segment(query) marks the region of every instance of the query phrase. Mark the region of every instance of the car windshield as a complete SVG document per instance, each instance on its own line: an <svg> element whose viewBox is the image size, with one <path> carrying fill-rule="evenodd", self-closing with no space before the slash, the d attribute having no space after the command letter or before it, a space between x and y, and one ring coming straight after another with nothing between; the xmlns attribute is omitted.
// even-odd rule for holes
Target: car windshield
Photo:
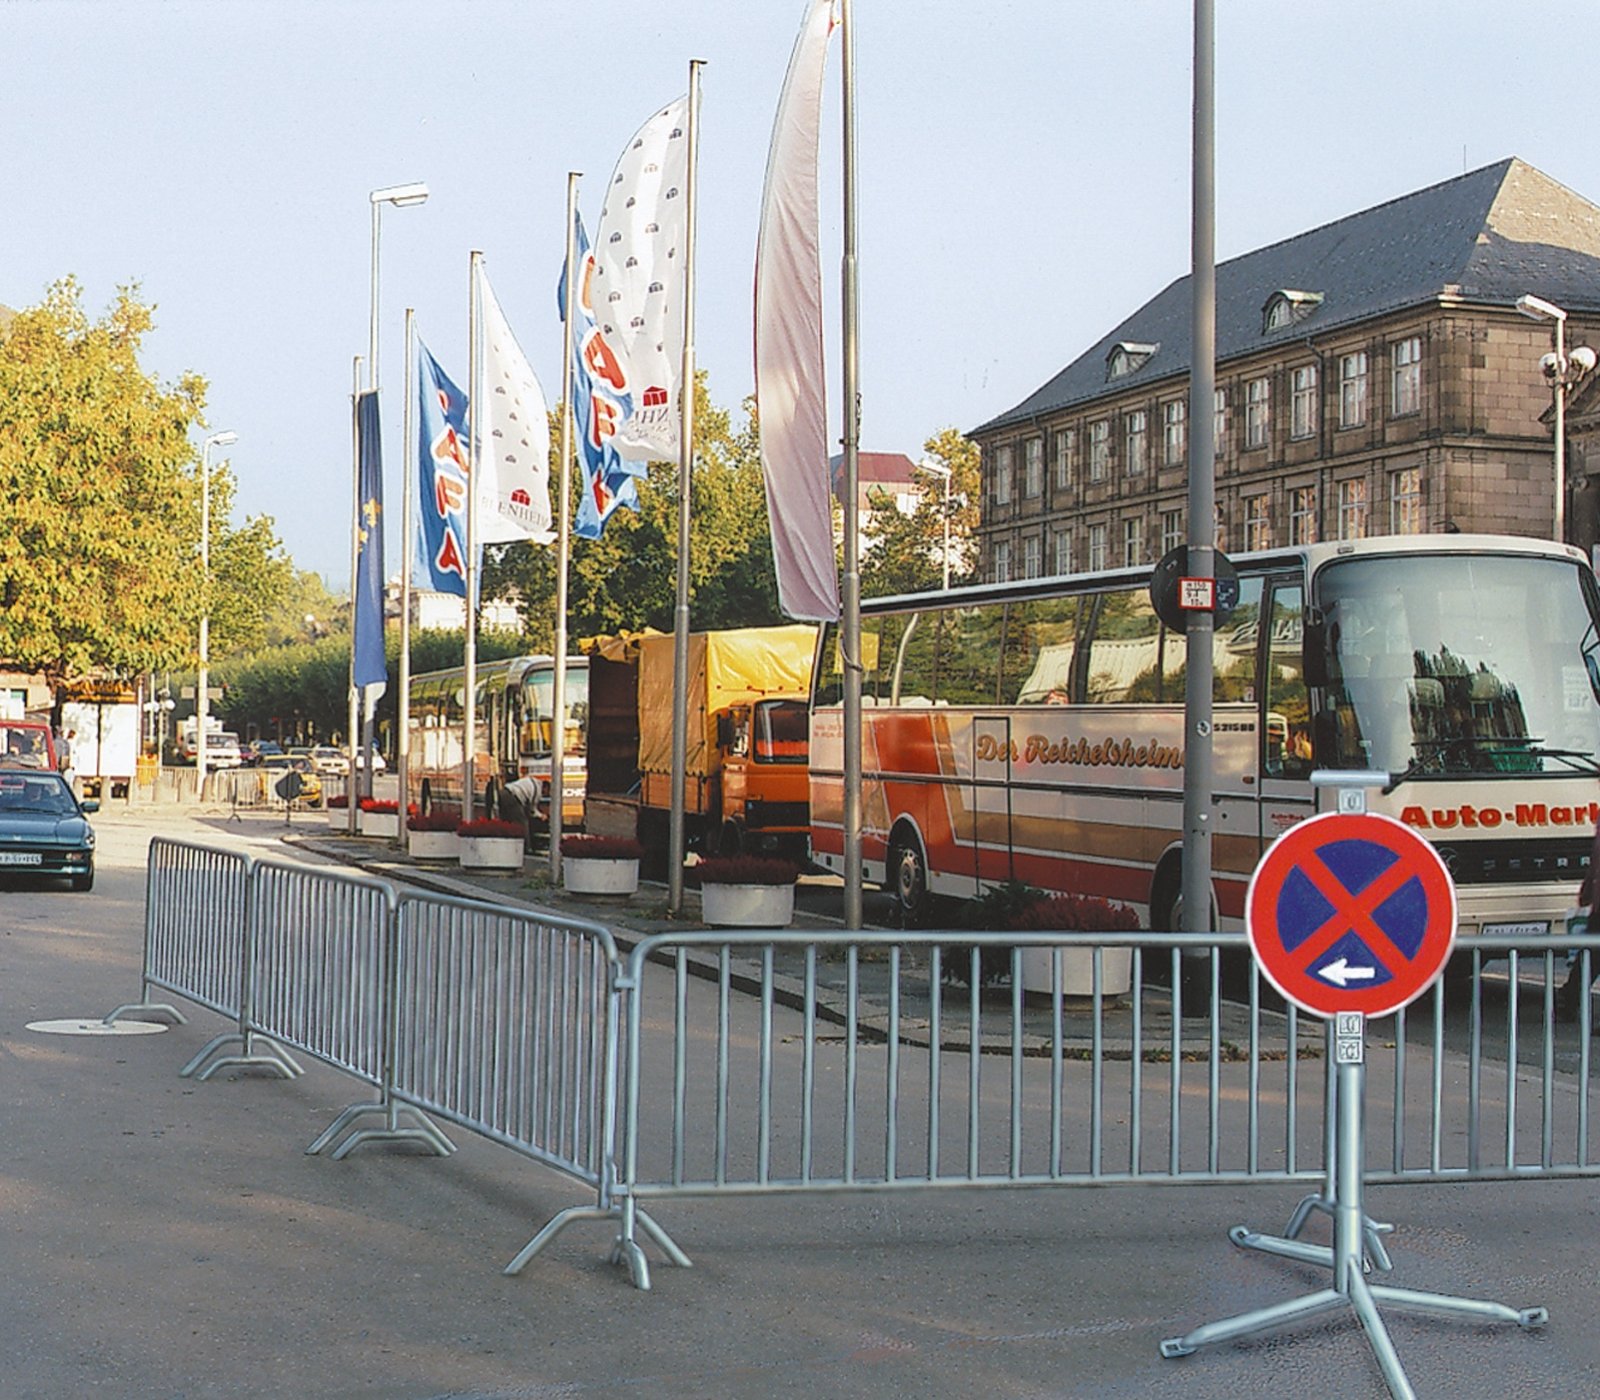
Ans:
<svg viewBox="0 0 1600 1400"><path fill-rule="evenodd" d="M1315 602L1320 612L1328 683L1319 721L1324 737L1319 761L1331 767L1385 771L1413 778L1600 772L1600 705L1585 656L1595 645L1596 612L1577 563L1553 558L1464 554L1427 556L1373 555L1331 563L1315 576Z"/></svg>
<svg viewBox="0 0 1600 1400"><path fill-rule="evenodd" d="M52 775L20 782L0 780L0 814L20 812L53 815L73 815L78 810L66 782Z"/></svg>

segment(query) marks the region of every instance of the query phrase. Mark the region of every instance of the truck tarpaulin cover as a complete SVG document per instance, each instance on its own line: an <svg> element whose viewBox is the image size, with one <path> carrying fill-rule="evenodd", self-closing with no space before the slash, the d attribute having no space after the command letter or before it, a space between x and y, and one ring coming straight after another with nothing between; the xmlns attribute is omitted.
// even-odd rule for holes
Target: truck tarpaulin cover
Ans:
<svg viewBox="0 0 1600 1400"><path fill-rule="evenodd" d="M812 624L691 634L689 641L689 716L686 774L705 777L707 749L715 750L716 714L732 706L772 697L808 698L817 631ZM674 637L664 634L639 637L639 768L642 773L671 771Z"/></svg>

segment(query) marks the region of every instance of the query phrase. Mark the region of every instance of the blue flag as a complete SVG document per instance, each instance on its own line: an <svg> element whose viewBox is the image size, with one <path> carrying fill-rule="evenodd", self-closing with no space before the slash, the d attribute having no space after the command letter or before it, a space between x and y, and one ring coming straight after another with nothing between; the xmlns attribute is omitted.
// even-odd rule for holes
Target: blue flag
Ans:
<svg viewBox="0 0 1600 1400"><path fill-rule="evenodd" d="M419 518L414 543L432 590L464 598L466 592L465 523L469 475L466 419L467 397L445 373L418 337L417 341Z"/></svg>
<svg viewBox="0 0 1600 1400"><path fill-rule="evenodd" d="M573 406L582 482L574 532L582 538L599 538L610 515L620 507L638 510L636 476L646 474L646 463L623 460L611 443L618 425L632 410L632 397L620 389L623 379L612 352L599 332L590 302L594 261L580 216L575 219L579 270L573 333ZM566 312L566 268L558 284L558 305L564 320Z"/></svg>
<svg viewBox="0 0 1600 1400"><path fill-rule="evenodd" d="M382 509L382 473L378 394L375 390L359 394L356 403L356 423L358 439L358 518L356 524L358 547L354 597L353 682L359 688L387 683L387 671L384 647L384 555Z"/></svg>

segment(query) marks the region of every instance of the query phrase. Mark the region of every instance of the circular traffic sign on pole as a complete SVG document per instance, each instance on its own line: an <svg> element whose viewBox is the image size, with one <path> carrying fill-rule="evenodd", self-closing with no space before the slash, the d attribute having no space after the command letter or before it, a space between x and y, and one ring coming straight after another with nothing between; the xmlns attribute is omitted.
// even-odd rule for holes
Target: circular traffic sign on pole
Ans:
<svg viewBox="0 0 1600 1400"><path fill-rule="evenodd" d="M1292 827L1274 843L1253 874L1246 896L1246 930L1258 965L1271 984L1291 1002L1314 1015L1330 1018L1343 1011L1382 1017L1420 996L1440 974L1452 951L1457 921L1456 889L1435 848L1395 819L1371 813L1324 813Z"/></svg>

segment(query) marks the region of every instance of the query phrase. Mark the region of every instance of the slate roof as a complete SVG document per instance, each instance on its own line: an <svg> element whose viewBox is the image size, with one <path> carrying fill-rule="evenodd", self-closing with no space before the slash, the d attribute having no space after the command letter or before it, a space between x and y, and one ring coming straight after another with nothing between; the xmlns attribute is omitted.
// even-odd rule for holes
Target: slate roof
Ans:
<svg viewBox="0 0 1600 1400"><path fill-rule="evenodd" d="M1268 348L1278 340L1293 342L1450 295L1471 302L1509 306L1529 291L1574 312L1600 312L1600 208L1514 156L1217 265L1216 359L1219 363ZM972 431L982 434L1129 388L1188 373L1190 362L1190 278L1177 279L1026 399ZM1304 320L1264 333L1263 308L1274 292L1288 289L1323 294L1324 301ZM1106 356L1120 342L1158 343L1159 348L1140 368L1107 383Z"/></svg>

